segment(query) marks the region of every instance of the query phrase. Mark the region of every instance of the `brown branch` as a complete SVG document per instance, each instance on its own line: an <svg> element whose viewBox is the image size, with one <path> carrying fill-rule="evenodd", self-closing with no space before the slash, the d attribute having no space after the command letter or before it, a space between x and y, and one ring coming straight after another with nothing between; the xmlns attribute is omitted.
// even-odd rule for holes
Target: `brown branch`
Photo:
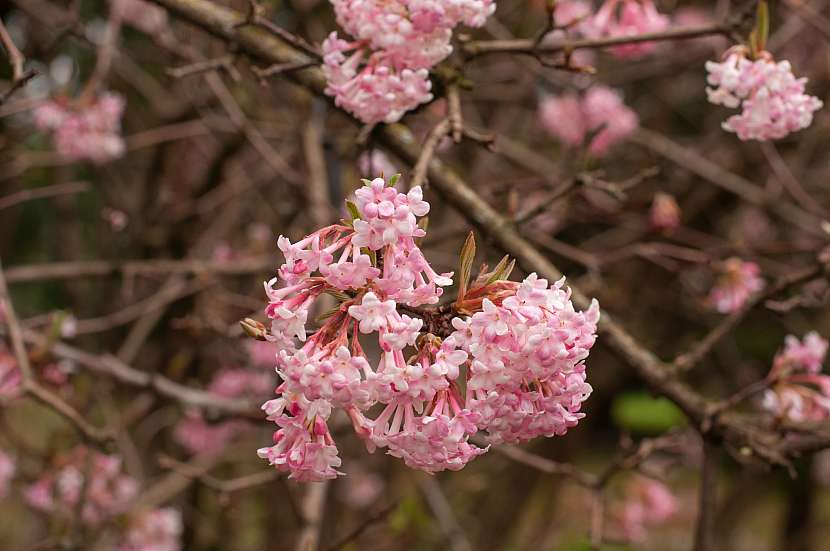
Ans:
<svg viewBox="0 0 830 551"><path fill-rule="evenodd" d="M716 504L718 460L718 450L704 435L703 442L703 462L701 473L697 518L693 551L711 551L715 550L714 531Z"/></svg>
<svg viewBox="0 0 830 551"><path fill-rule="evenodd" d="M323 481L306 485L306 493L301 506L301 513L305 522L302 528L295 546L295 551L317 551L320 541L320 537L328 490L330 483L329 479Z"/></svg>
<svg viewBox="0 0 830 551"><path fill-rule="evenodd" d="M371 526L382 521L397 508L398 502L393 502L380 510L376 513L369 516L359 525L343 537L327 548L326 551L337 551L345 547L356 540Z"/></svg>
<svg viewBox="0 0 830 551"><path fill-rule="evenodd" d="M175 472L183 476L197 480L209 488L226 495L267 484L274 481L280 477L280 473L275 470L262 471L231 479L220 479L208 474L210 468L203 465L196 465L179 461L167 455L161 455L158 460L161 467Z"/></svg>
<svg viewBox="0 0 830 551"><path fill-rule="evenodd" d="M35 70L24 71L25 58L16 46L10 36L7 29L2 21L0 21L0 41L5 49L12 69L12 82L10 87L0 95L0 104L2 104L10 98L14 93L25 85L30 80L39 74Z"/></svg>
<svg viewBox="0 0 830 551"><path fill-rule="evenodd" d="M430 132L425 141L422 149L413 169L412 176L409 182L409 190L419 185L425 188L428 183L427 178L428 170L436 149L442 140L451 130L451 123L450 119L442 119Z"/></svg>
<svg viewBox="0 0 830 551"><path fill-rule="evenodd" d="M102 261L77 261L36 264L10 267L6 272L6 278L8 283L71 279L86 277L104 277L112 275L120 275L127 278L139 276L154 276L172 274L190 274L241 275L266 272L273 267L274 259L269 255L264 256L236 259L231 263L208 260L191 259L177 260L156 259L150 260Z"/></svg>
<svg viewBox="0 0 830 551"><path fill-rule="evenodd" d="M0 198L0 210L14 206L27 201L85 192L90 190L90 184L87 182L68 182L66 183L58 184L31 189L25 189L12 193Z"/></svg>
<svg viewBox="0 0 830 551"><path fill-rule="evenodd" d="M188 65L174 68L168 68L164 71L170 76L177 79L189 76L219 69L223 70L229 74L234 81L240 80L241 76L233 64L233 56L227 55L218 58L196 62Z"/></svg>
<svg viewBox="0 0 830 551"><path fill-rule="evenodd" d="M593 39L576 39L558 40L541 43L536 39L490 40L486 41L471 41L462 45L462 52L471 57L492 53L543 54L572 51L580 49L600 49L619 45L658 41L664 41L690 39L720 34L728 34L734 26L717 23L704 25L676 28L666 31L627 36L616 36Z"/></svg>

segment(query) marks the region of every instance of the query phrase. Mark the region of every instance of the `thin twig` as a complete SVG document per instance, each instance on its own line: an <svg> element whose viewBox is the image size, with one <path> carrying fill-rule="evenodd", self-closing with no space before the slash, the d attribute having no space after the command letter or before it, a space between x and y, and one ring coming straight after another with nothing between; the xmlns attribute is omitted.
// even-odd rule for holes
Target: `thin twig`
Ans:
<svg viewBox="0 0 830 551"><path fill-rule="evenodd" d="M91 188L89 182L68 182L38 188L21 190L7 195L0 199L0 210L14 206L24 202L39 199L86 192Z"/></svg>
<svg viewBox="0 0 830 551"><path fill-rule="evenodd" d="M342 538L338 540L327 548L326 551L337 551L355 541L371 526L384 520L389 514L395 510L398 504L397 502L393 502L380 510L376 513L368 517L360 524Z"/></svg>
<svg viewBox="0 0 830 551"><path fill-rule="evenodd" d="M441 141L450 132L451 124L449 119L443 119L430 132L424 144L419 157L413 169L411 178L409 184L409 189L419 186L427 187L427 173L435 151Z"/></svg>
<svg viewBox="0 0 830 551"><path fill-rule="evenodd" d="M308 485L301 510L305 523L302 528L295 547L295 551L316 551L319 545L328 489L330 481L326 480Z"/></svg>
<svg viewBox="0 0 830 551"><path fill-rule="evenodd" d="M4 23L0 19L0 41L5 49L12 69L12 82L10 87L0 95L0 104L2 104L13 94L27 83L31 79L39 74L34 70L24 71L25 58L13 41Z"/></svg>
<svg viewBox="0 0 830 551"><path fill-rule="evenodd" d="M717 477L718 463L718 450L705 436L702 443L703 449L703 462L701 473L697 518L693 551L711 551L715 549L714 542L714 526L716 507Z"/></svg>

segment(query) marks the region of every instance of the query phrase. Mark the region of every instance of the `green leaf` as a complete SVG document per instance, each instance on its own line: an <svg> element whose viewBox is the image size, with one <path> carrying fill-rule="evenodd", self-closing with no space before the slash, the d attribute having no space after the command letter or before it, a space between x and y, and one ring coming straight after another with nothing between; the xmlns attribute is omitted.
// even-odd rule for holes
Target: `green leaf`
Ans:
<svg viewBox="0 0 830 551"><path fill-rule="evenodd" d="M350 200L346 200L346 207L353 220L360 219L360 214L358 208L354 202Z"/></svg>
<svg viewBox="0 0 830 551"><path fill-rule="evenodd" d="M395 187L401 177L401 173L398 173L393 175L389 178L388 185L390 187Z"/></svg>
<svg viewBox="0 0 830 551"><path fill-rule="evenodd" d="M656 398L645 392L626 392L616 397L613 401L611 407L611 415L613 423L622 429L630 432L652 434L664 432L672 428L685 424L686 420L682 412L670 401L664 398Z"/></svg>
<svg viewBox="0 0 830 551"><path fill-rule="evenodd" d="M758 53L765 50L769 32L769 10L766 0L761 0L758 5L756 17L756 34Z"/></svg>

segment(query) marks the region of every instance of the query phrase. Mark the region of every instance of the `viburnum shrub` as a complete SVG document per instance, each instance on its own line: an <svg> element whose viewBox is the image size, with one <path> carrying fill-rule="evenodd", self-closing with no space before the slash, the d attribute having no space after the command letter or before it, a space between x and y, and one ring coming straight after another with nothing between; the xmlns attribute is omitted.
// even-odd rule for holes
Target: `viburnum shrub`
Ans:
<svg viewBox="0 0 830 551"><path fill-rule="evenodd" d="M520 442L543 436L563 435L584 416L580 407L590 393L584 363L594 343L599 312L596 300L582 313L574 308L563 279L552 284L532 273L521 282L507 280L515 264L504 258L491 270L484 269L471 281L475 245L471 235L461 253L457 298L439 303L445 288L453 284L452 273L438 273L430 265L416 242L426 234L417 219L430 211L419 186L403 194L394 187L399 178L366 180L347 204L352 219L320 229L293 244L283 235L277 241L286 259L275 278L266 283L270 329L248 319L243 324L249 332L279 345L275 368L283 381L277 389L278 397L262 405L269 419L278 425L273 446L260 449L257 453L295 480L313 481L337 477L341 461L328 424L335 409L343 410L370 451L381 447L413 468L431 472L458 469L488 450L469 441L478 432L485 443ZM335 297L338 303L315 331L308 328L313 307L324 293ZM364 350L366 334L376 340L377 358Z"/></svg>

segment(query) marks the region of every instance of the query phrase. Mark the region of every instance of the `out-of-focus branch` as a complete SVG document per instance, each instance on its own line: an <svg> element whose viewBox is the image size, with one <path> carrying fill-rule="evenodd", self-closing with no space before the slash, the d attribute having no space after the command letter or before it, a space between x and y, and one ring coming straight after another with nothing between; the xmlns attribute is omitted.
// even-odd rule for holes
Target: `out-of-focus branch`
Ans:
<svg viewBox="0 0 830 551"><path fill-rule="evenodd" d="M330 482L327 480L307 485L306 494L301 505L301 513L304 519L305 523L302 528L295 547L295 551L316 551L320 543L320 537L328 490Z"/></svg>
<svg viewBox="0 0 830 551"><path fill-rule="evenodd" d="M450 544L451 551L472 551L472 547L466 535L456 519L453 511L438 481L434 477L418 473L418 482L429 506Z"/></svg>
<svg viewBox="0 0 830 551"><path fill-rule="evenodd" d="M87 192L90 188L89 182L68 182L32 189L26 189L15 192L0 198L0 210L14 206L27 201L52 197Z"/></svg>
<svg viewBox="0 0 830 551"><path fill-rule="evenodd" d="M15 45L2 20L0 20L0 41L5 49L12 69L12 81L10 87L0 95L0 104L2 104L18 90L23 87L26 83L37 75L35 70L24 71L25 57Z"/></svg>
<svg viewBox="0 0 830 551"><path fill-rule="evenodd" d="M451 120L448 118L440 121L430 132L425 141L422 149L413 169L412 176L408 185L409 189L419 186L426 187L428 170L436 149L442 140L451 131Z"/></svg>
<svg viewBox="0 0 830 551"><path fill-rule="evenodd" d="M718 453L717 447L707 440L704 435L703 444L703 462L701 473L697 519L693 551L711 551L715 549L714 538L714 524L716 508Z"/></svg>

